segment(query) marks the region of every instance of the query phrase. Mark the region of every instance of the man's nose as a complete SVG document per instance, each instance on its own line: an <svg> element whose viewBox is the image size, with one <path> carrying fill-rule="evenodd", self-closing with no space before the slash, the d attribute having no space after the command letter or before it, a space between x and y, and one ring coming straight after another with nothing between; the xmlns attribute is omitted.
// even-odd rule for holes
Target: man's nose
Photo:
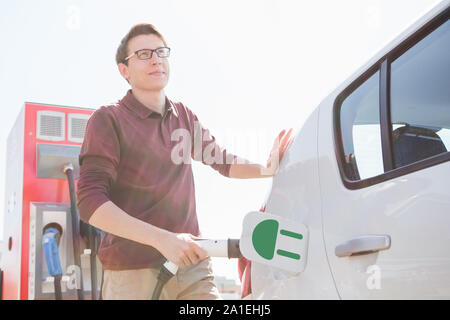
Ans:
<svg viewBox="0 0 450 320"><path fill-rule="evenodd" d="M160 63L162 60L163 59L159 57L156 53L157 52L153 52L151 58L149 59L150 63L155 64Z"/></svg>

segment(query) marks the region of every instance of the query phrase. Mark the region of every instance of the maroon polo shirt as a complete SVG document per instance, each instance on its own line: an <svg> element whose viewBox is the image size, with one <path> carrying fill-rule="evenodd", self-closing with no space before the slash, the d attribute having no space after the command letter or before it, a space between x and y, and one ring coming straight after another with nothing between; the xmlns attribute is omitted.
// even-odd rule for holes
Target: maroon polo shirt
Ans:
<svg viewBox="0 0 450 320"><path fill-rule="evenodd" d="M87 123L85 136L79 157L80 173L77 188L77 203L81 220L87 222L96 209L105 202L111 201L131 216L163 229L178 233L189 233L199 236L200 232L196 212L194 182L190 159L200 160L225 176L229 175L230 164L234 156L218 146L208 130L201 126L195 114L180 102L173 102L166 97L165 111L162 115L149 109L137 100L130 89L125 97L113 105L103 106L94 112ZM164 259L156 249L130 240L106 233L101 243L98 254L104 269L117 270L136 269L150 267L160 267Z"/></svg>

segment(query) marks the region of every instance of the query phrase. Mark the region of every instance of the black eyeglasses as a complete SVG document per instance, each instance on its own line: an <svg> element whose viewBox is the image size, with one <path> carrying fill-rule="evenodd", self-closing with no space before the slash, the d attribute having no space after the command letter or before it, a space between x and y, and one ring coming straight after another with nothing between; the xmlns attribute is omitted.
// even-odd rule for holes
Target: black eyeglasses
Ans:
<svg viewBox="0 0 450 320"><path fill-rule="evenodd" d="M166 47L158 47L160 48L152 49L141 49L136 51L132 54L124 59L124 62L131 58L132 56L136 55L140 60L144 60L151 59L154 51L160 59L161 58L165 58L169 57L170 53L170 48Z"/></svg>

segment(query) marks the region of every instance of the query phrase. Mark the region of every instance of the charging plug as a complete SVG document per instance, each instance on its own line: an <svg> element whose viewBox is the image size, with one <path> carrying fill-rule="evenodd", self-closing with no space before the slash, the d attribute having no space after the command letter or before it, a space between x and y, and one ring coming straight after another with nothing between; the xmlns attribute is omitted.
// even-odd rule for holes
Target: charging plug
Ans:
<svg viewBox="0 0 450 320"><path fill-rule="evenodd" d="M268 213L254 212L250 212L245 217L243 223L243 229L240 241L240 247L242 254L246 259L279 268L287 271L296 272L302 272L306 267L308 243L309 236L308 229L305 225Z"/></svg>

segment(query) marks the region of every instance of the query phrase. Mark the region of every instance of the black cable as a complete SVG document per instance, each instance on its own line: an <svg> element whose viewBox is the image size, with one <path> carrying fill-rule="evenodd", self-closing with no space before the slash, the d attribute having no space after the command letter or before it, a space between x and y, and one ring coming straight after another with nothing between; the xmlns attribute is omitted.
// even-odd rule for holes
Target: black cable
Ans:
<svg viewBox="0 0 450 320"><path fill-rule="evenodd" d="M91 299L93 300L97 300L97 273L96 248L96 231L93 227L89 226L88 232L89 246L91 250L90 258L91 278Z"/></svg>
<svg viewBox="0 0 450 320"><path fill-rule="evenodd" d="M175 275L172 273L163 265L160 270L160 272L157 278L158 280L155 287L152 297L152 300L159 300L164 285Z"/></svg>
<svg viewBox="0 0 450 320"><path fill-rule="evenodd" d="M96 242L95 241L96 255L97 253L99 248L105 233L101 230L100 229L96 229L96 231L97 233L95 238ZM102 265L101 264L102 268L101 281L99 294L98 295L98 300L103 300L102 294L103 290L104 278L104 270Z"/></svg>
<svg viewBox="0 0 450 320"><path fill-rule="evenodd" d="M62 300L62 296L61 283L62 275L60 274L56 275L54 275L54 286L55 296L55 300Z"/></svg>
<svg viewBox="0 0 450 320"><path fill-rule="evenodd" d="M103 296L102 295L103 291L104 277L104 270L102 267L102 274L100 289L99 296L98 300L103 300Z"/></svg>
<svg viewBox="0 0 450 320"><path fill-rule="evenodd" d="M75 189L74 184L73 171L73 167L68 166L64 168L64 171L67 176L69 187L71 207L72 237L73 235L74 261L75 265L79 267L80 273L80 288L77 288L77 295L79 300L84 300L84 296L83 281L81 264L80 251L81 253L80 242L80 221L76 204Z"/></svg>
<svg viewBox="0 0 450 320"><path fill-rule="evenodd" d="M160 295L165 284L159 281L158 281L156 285L152 296L152 300L159 300Z"/></svg>

